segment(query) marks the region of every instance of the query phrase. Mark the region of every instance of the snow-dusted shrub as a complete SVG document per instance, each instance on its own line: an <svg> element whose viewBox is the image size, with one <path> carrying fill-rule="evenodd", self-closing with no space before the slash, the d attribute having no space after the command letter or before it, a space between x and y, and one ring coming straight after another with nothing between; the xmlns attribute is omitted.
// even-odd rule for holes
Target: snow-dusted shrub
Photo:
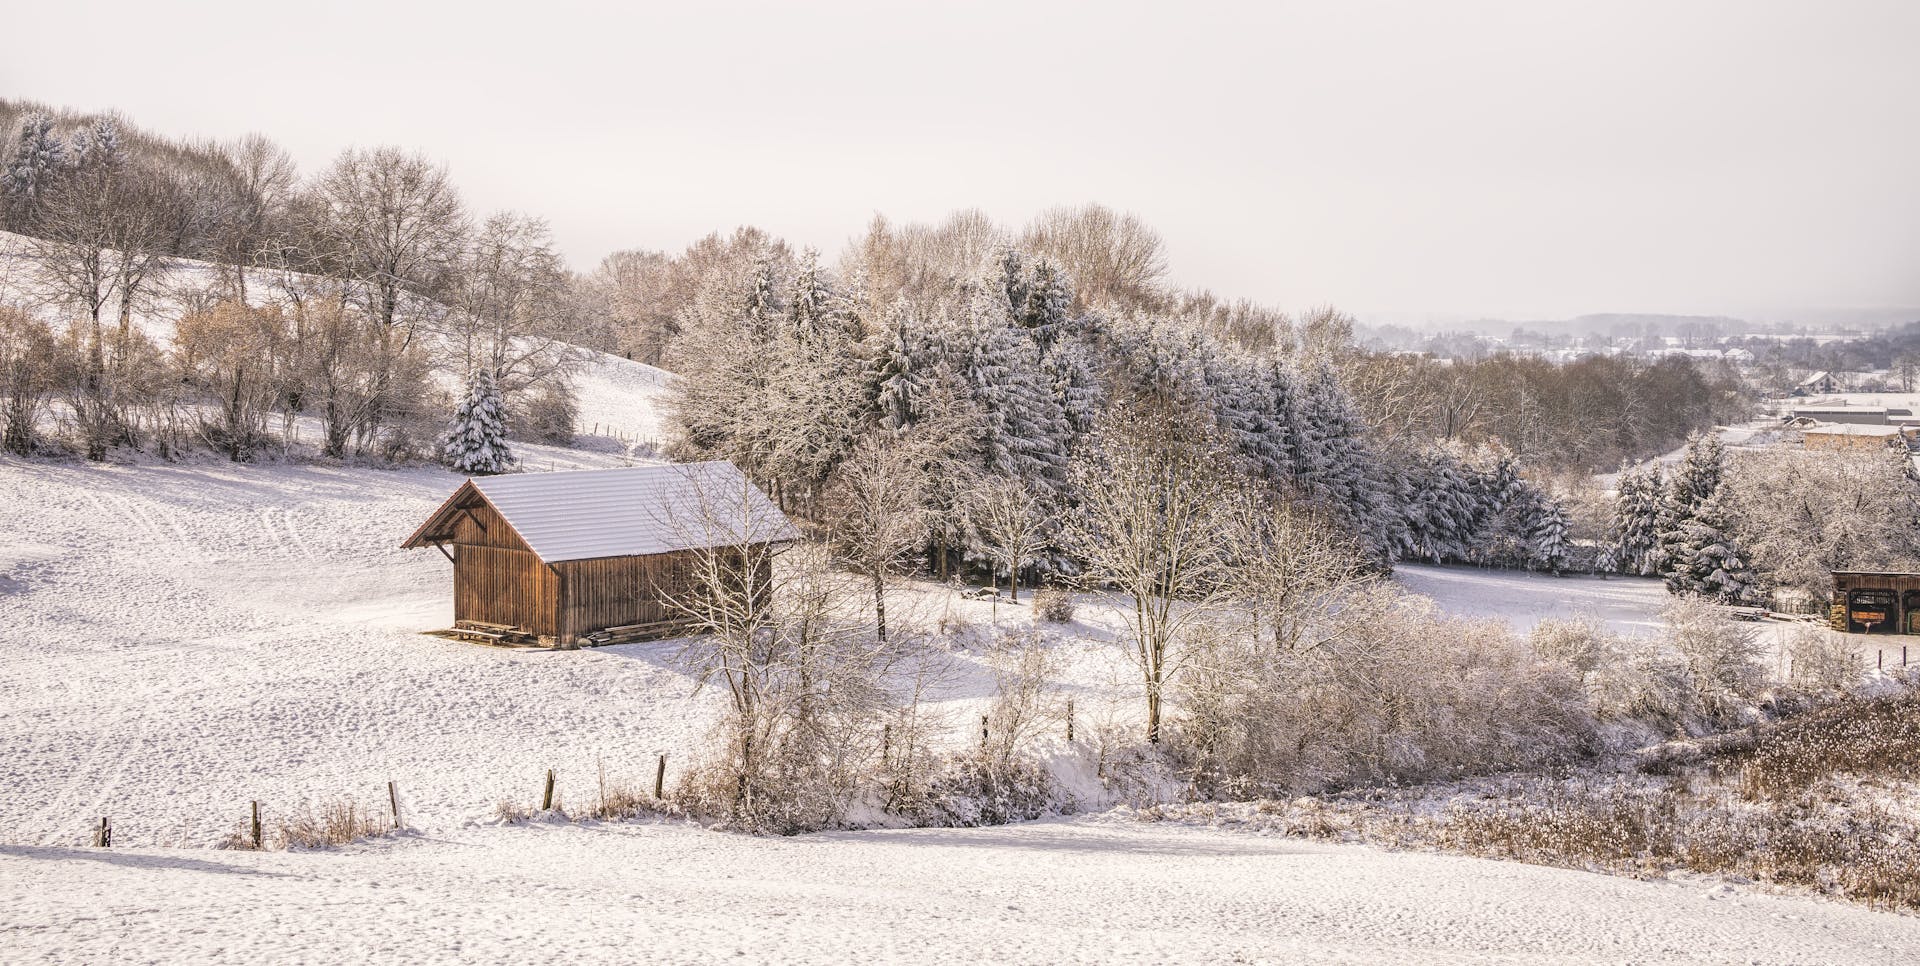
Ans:
<svg viewBox="0 0 1920 966"><path fill-rule="evenodd" d="M980 749L947 758L917 800L897 802L888 810L917 826L944 827L973 827L1031 820L1051 814L1070 814L1077 806L1041 764L1028 757L1002 758L990 749Z"/></svg>
<svg viewBox="0 0 1920 966"><path fill-rule="evenodd" d="M1843 692L1858 684L1865 669L1864 662L1851 642L1841 634L1821 627L1800 625L1788 632L1785 644L1791 663L1791 677L1794 684L1813 691Z"/></svg>
<svg viewBox="0 0 1920 966"><path fill-rule="evenodd" d="M1753 880L1832 893L1875 907L1920 909L1920 828L1880 810L1827 809L1810 800L1771 803L1763 808L1747 807L1718 792L1692 793L1679 781L1647 787L1598 784L1535 784L1512 797L1457 797L1437 824L1437 845L1469 854L1575 868L1600 868L1622 874L1643 875L1673 869L1744 876Z"/></svg>
<svg viewBox="0 0 1920 966"><path fill-rule="evenodd" d="M1664 640L1685 664L1697 699L1708 712L1724 712L1752 701L1764 683L1764 650L1757 628L1749 623L1730 620L1721 608L1701 597L1685 596L1673 598L1662 612L1667 626Z"/></svg>
<svg viewBox="0 0 1920 966"><path fill-rule="evenodd" d="M1075 606L1071 593L1063 589L1055 587L1042 587L1033 594L1034 615L1044 621L1054 623L1070 623L1075 617Z"/></svg>
<svg viewBox="0 0 1920 966"><path fill-rule="evenodd" d="M49 398L57 386L59 345L50 327L23 309L15 306L0 304L0 448L20 456L33 455L39 447L41 438L40 422L45 416Z"/></svg>
<svg viewBox="0 0 1920 966"><path fill-rule="evenodd" d="M1288 794L1379 782L1412 781L1569 761L1597 750L1597 731L1576 675L1567 667L1538 660L1532 649L1497 622L1463 621L1441 615L1430 601L1382 588L1352 597L1317 646L1281 651L1226 637L1211 640L1182 679L1177 752L1200 794L1221 797Z"/></svg>
<svg viewBox="0 0 1920 966"><path fill-rule="evenodd" d="M1537 624L1527 639L1535 652L1545 659L1558 662L1583 674L1594 672L1618 646L1614 638L1598 619L1589 616L1573 619L1546 619Z"/></svg>
<svg viewBox="0 0 1920 966"><path fill-rule="evenodd" d="M574 443L575 428L578 423L578 400L572 384L555 379L523 394L519 405L513 408L509 425L509 435L516 438L563 446Z"/></svg>
<svg viewBox="0 0 1920 966"><path fill-rule="evenodd" d="M1059 665L1047 640L1037 633L1023 630L995 641L987 658L995 681L995 692L987 714L978 722L981 731L976 745L956 754L936 755L927 745L924 725L912 707L904 708L887 730L888 740L879 774L884 811L915 825L964 826L1000 824L1074 810L1074 802L1029 751L1042 732L1059 724L1060 716L1054 690Z"/></svg>
<svg viewBox="0 0 1920 966"><path fill-rule="evenodd" d="M1589 678L1596 713L1605 720L1636 719L1668 731L1681 730L1695 717L1694 685L1686 663L1662 639L1615 639L1615 647L1606 652L1596 670Z"/></svg>
<svg viewBox="0 0 1920 966"><path fill-rule="evenodd" d="M1006 635L995 642L988 659L995 682L995 693L985 723L982 751L1002 761L1010 761L1025 751L1042 730L1051 727L1060 717L1055 691L1060 662L1051 649L1049 642L1034 631L1021 631Z"/></svg>

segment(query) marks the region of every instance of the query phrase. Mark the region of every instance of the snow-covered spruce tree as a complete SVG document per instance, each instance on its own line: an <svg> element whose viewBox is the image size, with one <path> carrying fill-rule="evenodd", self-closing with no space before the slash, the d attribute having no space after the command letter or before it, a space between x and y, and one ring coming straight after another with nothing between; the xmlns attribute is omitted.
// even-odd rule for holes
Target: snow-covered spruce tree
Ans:
<svg viewBox="0 0 1920 966"><path fill-rule="evenodd" d="M1047 352L1074 327L1071 319L1073 295L1070 283L1061 270L1050 260L1043 258L1034 261L1027 272L1026 303L1018 308L1016 319L1030 334L1043 353Z"/></svg>
<svg viewBox="0 0 1920 966"><path fill-rule="evenodd" d="M1364 418L1340 384L1333 366L1323 361L1314 364L1306 375L1300 400L1301 444L1294 454L1295 479L1312 498L1345 515L1346 521L1369 548L1384 552L1387 534L1385 496L1378 458L1372 453Z"/></svg>
<svg viewBox="0 0 1920 966"><path fill-rule="evenodd" d="M1521 476L1518 462L1510 452L1496 442L1483 447L1476 457L1477 466L1474 480L1475 526L1465 537L1469 557L1478 563L1503 567L1525 566L1532 561L1532 535L1544 506L1544 497Z"/></svg>
<svg viewBox="0 0 1920 966"><path fill-rule="evenodd" d="M100 119L93 127L75 134L72 139L68 162L73 168L82 169L94 166L111 166L121 164L125 159L123 143L117 123L111 118Z"/></svg>
<svg viewBox="0 0 1920 966"><path fill-rule="evenodd" d="M1666 585L1671 594L1694 595L1727 602L1741 602L1753 596L1757 582L1753 570L1733 535L1726 510L1719 496L1714 494L1698 505L1690 516L1671 531L1668 543L1672 556L1667 566Z"/></svg>
<svg viewBox="0 0 1920 966"><path fill-rule="evenodd" d="M1068 432L1075 438L1083 437L1093 429L1095 421L1104 404L1098 370L1090 351L1079 341L1058 342L1044 359L1043 364L1052 381L1053 389L1067 423Z"/></svg>
<svg viewBox="0 0 1920 966"><path fill-rule="evenodd" d="M970 326L973 348L964 370L976 401L986 413L985 471L1037 481L1055 491L1065 482L1068 441L1068 423L1048 375L1042 368L1037 347L1008 319L1005 309L990 296L975 298Z"/></svg>
<svg viewBox="0 0 1920 966"><path fill-rule="evenodd" d="M808 248L803 253L797 269L789 284L786 302L786 317L792 334L801 341L810 343L833 337L852 336L852 315L847 310L844 299L834 291L819 263L819 254L814 248Z"/></svg>
<svg viewBox="0 0 1920 966"><path fill-rule="evenodd" d="M922 341L907 318L897 310L885 334L886 340L877 357L875 405L879 413L882 427L892 431L904 430L914 422L925 378L921 370L926 364L922 351Z"/></svg>
<svg viewBox="0 0 1920 966"><path fill-rule="evenodd" d="M476 370L469 381L467 396L458 406L443 442L443 457L450 467L460 472L479 475L504 473L518 463L508 447L504 403L492 370Z"/></svg>
<svg viewBox="0 0 1920 966"><path fill-rule="evenodd" d="M46 194L54 185L66 164L66 147L53 131L54 119L45 113L33 113L23 119L13 147L0 171L0 199L4 200L5 225L11 229L22 230L31 227Z"/></svg>
<svg viewBox="0 0 1920 966"><path fill-rule="evenodd" d="M1726 459L1723 445L1714 433L1695 433L1689 438L1681 461L1672 474L1665 489L1670 521L1678 522L1692 515L1696 508L1717 492L1724 477Z"/></svg>
<svg viewBox="0 0 1920 966"><path fill-rule="evenodd" d="M1532 564L1553 573L1559 573L1565 564L1569 551L1568 534L1570 523L1569 516L1560 501L1549 497L1543 501L1530 535Z"/></svg>
<svg viewBox="0 0 1920 966"><path fill-rule="evenodd" d="M1657 461L1630 466L1623 465L1618 476L1613 546L1608 550L1616 570L1621 573L1648 576L1660 573L1664 562L1661 553L1661 532L1665 514L1663 478Z"/></svg>
<svg viewBox="0 0 1920 966"><path fill-rule="evenodd" d="M1662 497L1659 553L1663 577L1668 574L1691 544L1686 527L1702 505L1716 495L1725 474L1725 452L1716 434L1710 433L1695 433L1688 440L1682 460L1669 477Z"/></svg>

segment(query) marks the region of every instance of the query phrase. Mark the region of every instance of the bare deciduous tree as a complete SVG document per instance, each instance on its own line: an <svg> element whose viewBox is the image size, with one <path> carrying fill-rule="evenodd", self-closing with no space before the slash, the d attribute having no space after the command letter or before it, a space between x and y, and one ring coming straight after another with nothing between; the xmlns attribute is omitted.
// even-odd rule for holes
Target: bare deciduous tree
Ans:
<svg viewBox="0 0 1920 966"><path fill-rule="evenodd" d="M1134 215L1118 213L1096 204L1076 208L1058 208L1043 213L1028 226L1019 245L1022 250L1053 259L1075 282L1078 295L1096 307L1155 309L1167 300L1162 285L1167 269L1163 242L1159 234Z"/></svg>
<svg viewBox="0 0 1920 966"><path fill-rule="evenodd" d="M1069 525L1070 541L1086 562L1085 578L1091 585L1116 587L1132 603L1127 623L1146 693L1148 741L1157 743L1161 738L1162 704L1169 683L1188 662L1190 632L1232 597L1231 557L1221 551L1220 532L1227 506L1242 486L1231 473L1232 455L1208 421L1174 405L1131 402L1118 407L1096 430L1087 451L1074 466L1073 481L1080 498L1079 512Z"/></svg>
<svg viewBox="0 0 1920 966"><path fill-rule="evenodd" d="M828 488L827 501L833 551L842 562L870 585L879 641L887 641L886 591L888 582L906 566L906 556L923 542L928 528L917 458L912 449L891 438L875 435L863 440L840 466Z"/></svg>
<svg viewBox="0 0 1920 966"><path fill-rule="evenodd" d="M982 477L964 496L965 513L976 534L993 555L998 566L1004 566L1009 576L1011 600L1018 602L1019 575L1022 567L1047 547L1044 538L1049 521L1045 502L1032 485L1020 479L1003 477Z"/></svg>
<svg viewBox="0 0 1920 966"><path fill-rule="evenodd" d="M504 394L513 400L528 389L564 381L583 356L573 341L577 336L578 319L569 278L542 220L502 212L489 218L466 244L448 278L443 299L447 312L440 324L451 369L461 373L491 369Z"/></svg>

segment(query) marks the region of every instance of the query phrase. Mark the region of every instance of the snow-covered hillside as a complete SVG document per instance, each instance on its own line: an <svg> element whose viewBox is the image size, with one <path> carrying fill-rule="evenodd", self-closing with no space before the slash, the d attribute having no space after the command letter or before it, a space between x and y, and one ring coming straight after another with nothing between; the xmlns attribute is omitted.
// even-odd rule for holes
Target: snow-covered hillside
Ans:
<svg viewBox="0 0 1920 966"><path fill-rule="evenodd" d="M582 362L573 376L580 403L577 428L584 445L594 446L596 441L620 443L624 447L657 444L661 437L662 405L674 375L655 367L594 350L581 349ZM176 321L187 309L191 293L213 287L218 272L231 271L219 265L188 259L175 259L163 281L148 298L135 301L131 318L134 326L161 346L169 345L174 335ZM0 231L0 300L31 306L53 323L62 321L61 312L45 303L30 238ZM263 270L248 271L252 300L268 299L276 291L274 274ZM436 373L437 384L451 392L462 386L462 376L448 371ZM109 305L108 314L117 313L117 306Z"/></svg>
<svg viewBox="0 0 1920 966"><path fill-rule="evenodd" d="M838 833L773 840L716 834L676 825L541 826L469 830L315 854L0 847L0 959L26 961L458 963L600 962L971 963L1742 963L1883 965L1920 960L1920 919L1700 882L1645 882L1542 867L1140 823L1119 817L983 829Z"/></svg>

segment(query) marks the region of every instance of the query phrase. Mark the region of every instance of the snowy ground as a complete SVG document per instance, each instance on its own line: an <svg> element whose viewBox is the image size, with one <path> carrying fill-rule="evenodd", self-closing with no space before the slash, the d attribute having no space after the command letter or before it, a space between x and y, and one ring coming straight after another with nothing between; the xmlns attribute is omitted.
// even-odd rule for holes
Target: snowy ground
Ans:
<svg viewBox="0 0 1920 966"><path fill-rule="evenodd" d="M1469 617L1502 619L1524 634L1543 619L1597 618L1615 633L1649 637L1661 628L1660 612L1668 599L1662 582L1658 579L1577 575L1556 578L1530 572L1400 563L1395 565L1395 579L1409 590L1435 599L1448 612Z"/></svg>
<svg viewBox="0 0 1920 966"><path fill-rule="evenodd" d="M1652 637L1662 631L1661 611L1668 601L1663 582L1654 578L1585 575L1553 576L1519 571L1400 563L1395 565L1395 579L1411 591L1433 598L1447 611L1461 616L1502 620L1523 634L1545 619L1597 619L1614 633L1632 637ZM1907 636L1847 634L1866 671L1903 668L1903 660L1920 665L1920 640ZM1783 677L1789 668L1788 634L1796 624L1767 620L1753 625L1760 634L1767 664Z"/></svg>
<svg viewBox="0 0 1920 966"><path fill-rule="evenodd" d="M434 832L488 818L503 799L530 804L548 767L560 772L563 796L576 794L601 773L632 786L649 781L658 752L681 764L708 726L714 694L698 694L671 641L563 653L504 650L421 635L451 625L450 565L437 553L396 547L462 479L438 469L384 470L306 465L32 463L0 458L0 617L8 657L0 669L0 843L84 843L100 816L112 816L118 845L202 846L231 831L254 799L274 811L343 797L383 801L386 781L398 782L412 823ZM1097 613L1070 627L1056 649L1085 724L1096 721L1105 698L1127 692L1133 674ZM900 591L895 619L1027 627L1029 608L957 600L942 586L923 584ZM992 689L977 635L962 633L936 699L950 706L955 737ZM620 457L535 447L526 460L542 469L618 464Z"/></svg>
<svg viewBox="0 0 1920 966"><path fill-rule="evenodd" d="M461 479L440 469L221 463L98 465L0 460L0 910L0 963L51 961L787 960L1038 961L1674 961L1905 962L1920 957L1920 921L1830 903L1503 864L1144 824L1113 815L978 831L874 832L759 841L667 824L499 827L491 816L503 799L531 806L546 768L558 771L562 801L581 801L603 771L614 784L645 784L661 751L679 768L711 720L717 695L697 693L671 642L572 652L507 651L420 635L451 622L450 568L438 554L396 546ZM1404 566L1397 579L1459 614L1506 619L1523 631L1545 616L1595 615L1623 634L1654 633L1664 595L1656 582ZM582 448L524 447L527 469L619 466L659 433L658 404L670 375L598 354L580 375ZM382 805L388 780L398 782L412 835L329 853L229 853L204 848L236 829L255 799L273 814L342 797ZM1085 728L1133 711L1138 687L1117 638L1116 615L1089 596L1054 648ZM895 613L931 624L1027 627L1029 608L954 600L948 589L924 583L901 589ZM961 630L937 702L963 737L992 685L974 635ZM81 848L101 815L113 818L115 849Z"/></svg>
<svg viewBox="0 0 1920 966"><path fill-rule="evenodd" d="M9 962L466 962L1261 962L1897 964L1920 960L1920 919L1700 883L1652 883L1541 867L1111 820L1082 820L989 829L845 833L772 840L720 835L676 825L542 826L467 830L455 835L360 846L340 853L241 853L0 847L0 957Z"/></svg>

